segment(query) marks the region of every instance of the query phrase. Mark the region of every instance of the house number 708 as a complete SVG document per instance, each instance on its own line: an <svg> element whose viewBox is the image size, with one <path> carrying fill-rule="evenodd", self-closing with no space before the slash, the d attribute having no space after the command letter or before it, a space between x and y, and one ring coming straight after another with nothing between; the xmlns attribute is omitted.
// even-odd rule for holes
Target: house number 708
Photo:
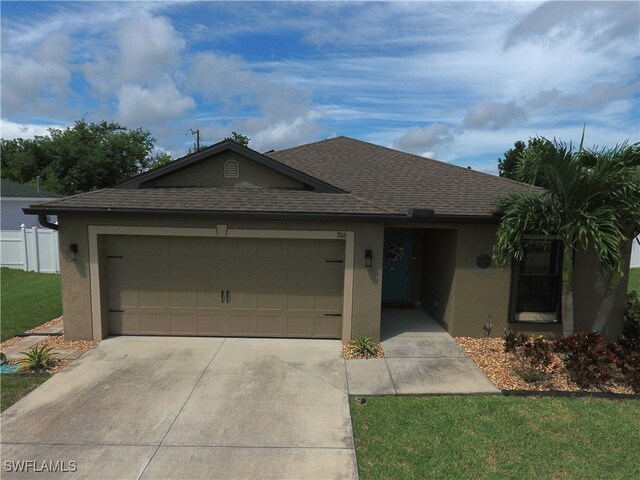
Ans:
<svg viewBox="0 0 640 480"><path fill-rule="evenodd" d="M344 232L337 232L337 238L340 239L345 239L347 238L347 234Z"/></svg>

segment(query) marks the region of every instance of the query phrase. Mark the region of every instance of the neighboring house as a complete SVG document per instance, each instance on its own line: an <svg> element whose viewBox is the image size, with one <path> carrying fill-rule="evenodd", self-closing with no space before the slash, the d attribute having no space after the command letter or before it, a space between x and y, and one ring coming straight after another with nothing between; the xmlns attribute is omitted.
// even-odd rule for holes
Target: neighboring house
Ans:
<svg viewBox="0 0 640 480"><path fill-rule="evenodd" d="M640 235L632 242L632 248L630 264L630 268L640 268Z"/></svg>
<svg viewBox="0 0 640 480"><path fill-rule="evenodd" d="M28 228L35 226L39 226L37 217L25 214L22 209L28 207L36 202L44 202L54 200L62 196L41 190L6 179L1 179L0 190L1 215L0 220L1 223L0 230L20 230L22 223Z"/></svg>
<svg viewBox="0 0 640 480"><path fill-rule="evenodd" d="M229 139L110 188L73 196L28 209L46 223L46 215L59 215L65 334L68 338L100 340L110 334L297 337L349 339L362 333L379 339L382 307L423 307L453 335L480 336L490 314L498 336L508 324L515 331L561 335L559 312L561 249L554 245L546 251L535 237L529 244L526 259L514 268L498 268L490 261L499 219L492 214L492 204L503 194L531 191L532 186L344 137L340 137L262 155ZM590 328L599 304L601 286L593 256L576 254L575 313L576 330ZM608 336L620 333L626 277L616 301Z"/></svg>

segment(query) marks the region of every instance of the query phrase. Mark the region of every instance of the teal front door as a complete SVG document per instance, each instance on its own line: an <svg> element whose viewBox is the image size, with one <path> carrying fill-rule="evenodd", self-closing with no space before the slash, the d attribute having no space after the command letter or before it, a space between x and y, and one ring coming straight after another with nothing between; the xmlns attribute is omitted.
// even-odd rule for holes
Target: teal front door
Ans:
<svg viewBox="0 0 640 480"><path fill-rule="evenodd" d="M412 248L412 233L410 229L386 229L384 238L382 300L384 302L406 302L410 301L410 288Z"/></svg>

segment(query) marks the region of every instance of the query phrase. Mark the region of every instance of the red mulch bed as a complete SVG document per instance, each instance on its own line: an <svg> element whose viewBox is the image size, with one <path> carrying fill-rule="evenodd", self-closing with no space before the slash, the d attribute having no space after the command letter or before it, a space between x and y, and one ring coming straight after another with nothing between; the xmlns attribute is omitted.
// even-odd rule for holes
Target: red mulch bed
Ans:
<svg viewBox="0 0 640 480"><path fill-rule="evenodd" d="M587 389L581 388L572 381L561 359L556 356L555 360L556 364L554 369L548 373L543 380L531 383L527 382L517 373L518 365L512 354L504 352L504 338L485 338L453 337L456 341L492 382L501 390L556 391L575 392L601 392L621 394L634 394L633 390L626 385L614 383Z"/></svg>

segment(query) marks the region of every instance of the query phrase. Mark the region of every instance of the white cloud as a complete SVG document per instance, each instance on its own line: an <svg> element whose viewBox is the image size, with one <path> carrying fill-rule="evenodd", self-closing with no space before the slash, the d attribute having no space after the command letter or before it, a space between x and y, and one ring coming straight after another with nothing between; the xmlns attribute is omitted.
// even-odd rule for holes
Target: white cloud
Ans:
<svg viewBox="0 0 640 480"><path fill-rule="evenodd" d="M119 64L121 79L126 82L143 83L156 78L164 72L178 67L181 61L180 54L185 46L184 40L179 36L169 20L163 17L154 17L146 12L139 12L138 14L122 23L117 32L116 37L119 53Z"/></svg>
<svg viewBox="0 0 640 480"><path fill-rule="evenodd" d="M228 102L239 95L246 95L255 89L258 82L248 64L240 56L229 56L219 55L212 52L197 54L191 61L190 72L188 82L192 89L203 95L206 99L216 102Z"/></svg>
<svg viewBox="0 0 640 480"><path fill-rule="evenodd" d="M487 129L496 130L501 129L511 124L526 118L526 114L523 108L516 105L514 101L504 103L490 101L486 102L482 102L470 108L467 113L463 121L464 128L479 129Z"/></svg>
<svg viewBox="0 0 640 480"><path fill-rule="evenodd" d="M71 79L71 72L66 66L50 61L40 61L20 55L4 54L2 58L2 112L4 116L33 113L40 114L60 113L65 107L65 97L69 92L67 87Z"/></svg>
<svg viewBox="0 0 640 480"><path fill-rule="evenodd" d="M316 140L322 130L315 122L318 116L317 112L309 112L307 115L300 117L271 124L265 124L262 121L261 130L257 124L253 129L255 132L251 138L250 146L260 151L264 151L273 149L277 150L298 145ZM252 123L259 123L248 121L246 123L248 128L252 130Z"/></svg>
<svg viewBox="0 0 640 480"><path fill-rule="evenodd" d="M188 83L194 95L201 95L206 101L214 106L208 117L216 116L217 124L205 126L204 130L210 138L218 140L233 130L247 135L252 139L251 146L259 150L269 150L275 148L281 148L316 139L321 129L316 122L322 115L322 109L315 109L308 93L303 89L292 86L286 82L286 76L257 72L255 66L239 56L230 56L220 55L213 52L204 52L192 58ZM225 121L221 116L226 113L231 119Z"/></svg>
<svg viewBox="0 0 640 480"><path fill-rule="evenodd" d="M521 42L532 41L542 41L546 43L555 43L571 36L578 34L584 42L595 48L601 48L614 39L638 38L638 24L640 20L640 9L637 2L574 1L568 2L550 1L542 4L521 19L508 33L505 40L505 47L509 48Z"/></svg>
<svg viewBox="0 0 640 480"><path fill-rule="evenodd" d="M118 94L118 116L120 121L129 126L148 125L154 125L172 119L180 118L185 115L186 111L195 107L195 101L190 97L182 94L170 80L166 79L152 88L145 88L138 85L126 85L121 88Z"/></svg>
<svg viewBox="0 0 640 480"><path fill-rule="evenodd" d="M0 122L0 138L4 139L29 138L33 138L36 136L43 136L48 134L48 128L64 129L67 125L55 124L38 124L18 123L2 119Z"/></svg>
<svg viewBox="0 0 640 480"><path fill-rule="evenodd" d="M107 34L105 43L95 50L95 60L83 64L81 68L89 82L104 96L118 91L122 84L134 84L149 86L155 83L160 76L179 72L182 59L181 54L186 46L185 42L175 29L168 18L153 16L145 11L140 11L118 25L114 32Z"/></svg>
<svg viewBox="0 0 640 480"><path fill-rule="evenodd" d="M451 143L453 140L453 135L445 124L435 123L430 125L422 127L413 127L409 129L399 138L393 142L393 147L401 150L426 156L432 156L434 147L439 145Z"/></svg>

